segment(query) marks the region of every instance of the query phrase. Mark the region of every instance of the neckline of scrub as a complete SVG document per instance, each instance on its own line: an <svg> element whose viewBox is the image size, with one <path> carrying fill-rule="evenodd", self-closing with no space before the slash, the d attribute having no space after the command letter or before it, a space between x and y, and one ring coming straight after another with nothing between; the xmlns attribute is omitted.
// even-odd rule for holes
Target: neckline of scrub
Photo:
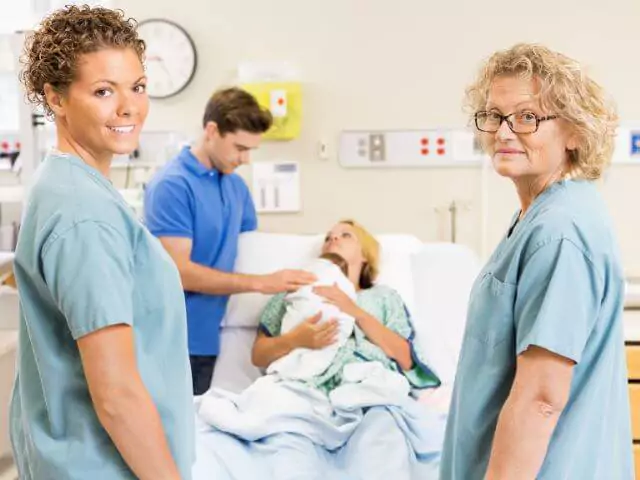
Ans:
<svg viewBox="0 0 640 480"><path fill-rule="evenodd" d="M550 185L537 196L533 201L523 216L519 219L521 210L520 208L512 218L506 237L509 240L516 237L517 232L521 229L520 226L530 222L534 217L535 212L542 206L551 195L562 188L565 188L568 183L575 181L572 179L564 179L555 182Z"/></svg>
<svg viewBox="0 0 640 480"><path fill-rule="evenodd" d="M74 166L78 167L88 174L100 184L107 189L114 198L126 204L126 202L115 188L110 180L99 171L85 162L77 155L60 151L56 149L51 149L47 155L48 159L62 158L63 159L71 162Z"/></svg>

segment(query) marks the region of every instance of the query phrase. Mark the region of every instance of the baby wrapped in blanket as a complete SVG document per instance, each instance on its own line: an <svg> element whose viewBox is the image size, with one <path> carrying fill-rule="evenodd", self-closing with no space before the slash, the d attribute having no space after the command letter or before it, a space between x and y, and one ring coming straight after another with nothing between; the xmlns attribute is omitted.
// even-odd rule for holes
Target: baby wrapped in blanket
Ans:
<svg viewBox="0 0 640 480"><path fill-rule="evenodd" d="M336 342L321 349L297 348L274 362L267 369L268 374L276 373L284 379L308 380L323 373L329 366L340 348L352 334L355 322L353 317L344 313L336 306L326 302L323 298L313 292L313 288L317 286L330 286L335 285L352 299L356 300L356 293L354 285L348 278L348 266L345 260L337 254L327 253L308 264L304 269L316 275L317 280L314 284L302 287L296 291L288 294L284 297L287 310L282 322L281 334L288 333L302 322L319 313L321 317L318 323L322 323L334 319L338 321L338 337Z"/></svg>

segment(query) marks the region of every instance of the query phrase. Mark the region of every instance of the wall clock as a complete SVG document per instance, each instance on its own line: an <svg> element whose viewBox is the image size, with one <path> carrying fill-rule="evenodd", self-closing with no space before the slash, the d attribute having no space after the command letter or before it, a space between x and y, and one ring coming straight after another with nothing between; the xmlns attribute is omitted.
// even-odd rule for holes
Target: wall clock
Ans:
<svg viewBox="0 0 640 480"><path fill-rule="evenodd" d="M163 19L149 19L140 22L138 26L138 33L145 42L147 47L146 54L147 94L152 98L167 98L182 92L192 80L196 70L197 62L197 57L195 45L191 38L185 30L177 24L171 21Z"/></svg>

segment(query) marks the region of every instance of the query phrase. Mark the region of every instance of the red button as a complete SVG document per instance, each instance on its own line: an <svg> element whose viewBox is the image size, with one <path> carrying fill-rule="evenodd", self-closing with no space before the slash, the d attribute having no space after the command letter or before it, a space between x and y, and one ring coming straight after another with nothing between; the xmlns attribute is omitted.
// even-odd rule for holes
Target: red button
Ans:
<svg viewBox="0 0 640 480"><path fill-rule="evenodd" d="M3 150L7 150L9 146L8 142L6 141L4 141L0 144Z"/></svg>
<svg viewBox="0 0 640 480"><path fill-rule="evenodd" d="M422 138L421 140L421 144L424 146L428 145L429 142L428 138Z"/></svg>
<svg viewBox="0 0 640 480"><path fill-rule="evenodd" d="M445 153L445 149L443 148L439 148L437 151L438 155L444 155Z"/></svg>
<svg viewBox="0 0 640 480"><path fill-rule="evenodd" d="M285 104L284 103L284 100L281 98L278 99L278 104L281 105Z"/></svg>
<svg viewBox="0 0 640 480"><path fill-rule="evenodd" d="M437 143L439 145L444 145L445 141L443 138L438 138Z"/></svg>
<svg viewBox="0 0 640 480"><path fill-rule="evenodd" d="M428 155L429 153L429 149L425 148L424 147L421 151L422 155Z"/></svg>

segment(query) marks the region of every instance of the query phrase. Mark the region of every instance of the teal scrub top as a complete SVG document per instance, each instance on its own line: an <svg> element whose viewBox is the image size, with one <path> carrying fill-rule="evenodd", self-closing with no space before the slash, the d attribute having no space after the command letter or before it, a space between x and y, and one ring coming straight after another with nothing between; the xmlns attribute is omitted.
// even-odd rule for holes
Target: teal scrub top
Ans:
<svg viewBox="0 0 640 480"><path fill-rule="evenodd" d="M17 372L10 410L10 430L14 456L21 479L53 480L80 479L105 480L135 478L99 421L92 404L76 341L83 336L112 325L125 324L133 327L137 366L142 379L157 408L174 459L184 479L189 479L194 456L194 417L187 347L185 306L179 274L171 259L159 243L141 224L108 179L76 157L52 152L37 171L24 215L15 256L15 271L21 303Z"/></svg>
<svg viewBox="0 0 640 480"><path fill-rule="evenodd" d="M613 227L603 201L594 185L587 181L567 180L552 185L536 198L523 218L501 242L478 277L471 292L467 322L457 373L441 463L441 480L482 480L486 472L499 414L510 392L516 371L516 357L533 345L575 361L569 399L553 433L538 479L553 480L616 479L633 480L631 431L622 319L624 288L623 273Z"/></svg>

